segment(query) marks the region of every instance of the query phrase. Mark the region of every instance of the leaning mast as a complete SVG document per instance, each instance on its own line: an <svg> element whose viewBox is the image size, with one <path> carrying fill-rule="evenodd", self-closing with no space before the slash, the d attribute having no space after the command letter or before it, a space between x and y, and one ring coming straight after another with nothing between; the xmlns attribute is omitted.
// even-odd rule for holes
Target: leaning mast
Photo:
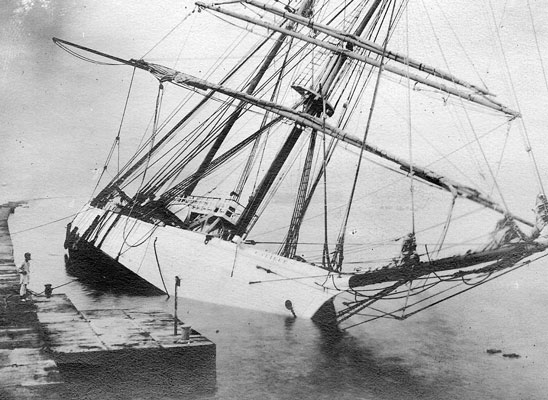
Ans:
<svg viewBox="0 0 548 400"><path fill-rule="evenodd" d="M184 195L191 195L193 191L198 184L201 178L218 151L224 141L245 108L247 104L245 101L240 101L236 108L230 116L207 154L194 174L195 178L191 184L185 190ZM281 33L272 48L264 59L262 64L245 91L246 94L253 94L258 85L272 63L288 36L286 33ZM315 0L305 0L298 12L298 16L303 16L308 14L312 8ZM292 22L285 30L291 31L298 25Z"/></svg>
<svg viewBox="0 0 548 400"><path fill-rule="evenodd" d="M312 196L315 185L309 190L310 172L317 131L313 130L311 134L309 149L303 169L300 185L290 225L287 236L281 251L281 255L291 258L295 256L298 240L300 228L309 202L306 201L307 193L309 198ZM348 58L346 54L339 53L332 63L326 67L330 69L323 82L319 84L318 91L322 105L322 113L326 115L327 99L328 94L346 62ZM371 6L352 36L360 37L380 5L381 0L375 0L375 3ZM323 261L329 263L329 253L327 239L325 237ZM326 174L326 170L322 169L319 174Z"/></svg>
<svg viewBox="0 0 548 400"><path fill-rule="evenodd" d="M248 227L287 159L292 150L303 132L303 126L296 124L278 153L262 181L253 195L238 222L235 233L240 236L245 235ZM302 113L316 117L320 117L325 112L327 101L327 95L340 72L347 58L346 54L338 54L329 73L322 82L312 89L299 88L305 100L305 106ZM311 159L307 156L308 161L305 165L299 188L299 192L286 242L281 255L294 256L298 235L298 231L304 215L304 202L299 197L305 196L309 183L309 167ZM380 4L382 0L376 0L355 31L356 36L361 35ZM312 130L312 136L316 135L316 130Z"/></svg>

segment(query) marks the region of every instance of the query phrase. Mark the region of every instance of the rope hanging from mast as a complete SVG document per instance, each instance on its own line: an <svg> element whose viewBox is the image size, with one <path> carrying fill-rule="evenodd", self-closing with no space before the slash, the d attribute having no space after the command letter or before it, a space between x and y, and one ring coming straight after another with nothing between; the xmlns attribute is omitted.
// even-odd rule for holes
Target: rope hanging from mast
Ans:
<svg viewBox="0 0 548 400"><path fill-rule="evenodd" d="M523 141L524 141L525 150L530 156L536 176L539 187L539 192L546 196L539 169L531 144L525 123L521 118L520 123ZM502 43L502 41L499 30L495 29L500 49L511 89L518 112L521 114L519 102L516 92L515 87L510 71L507 58ZM493 6L491 0L488 3L490 8L493 21L496 27L496 23Z"/></svg>
<svg viewBox="0 0 548 400"><path fill-rule="evenodd" d="M245 167L241 174L240 178L233 192L232 191L234 200L239 200L245 184L250 176L251 172L261 140L261 135L255 141L252 148ZM281 84L284 77L286 68L288 64L288 59L293 43L293 37L289 41L286 45L287 49L283 59L282 65L279 69L273 90L269 101L276 101L280 93ZM261 124L261 128L265 126L269 117L269 112L265 113ZM258 169L260 169L259 165Z"/></svg>
<svg viewBox="0 0 548 400"><path fill-rule="evenodd" d="M169 31L154 45L140 58L142 59L144 58L150 53L161 43L169 36L179 27L194 13L195 13L197 7L196 7L189 13L178 23Z"/></svg>
<svg viewBox="0 0 548 400"><path fill-rule="evenodd" d="M119 176L120 170L120 143L121 131L123 124L133 84L136 69L134 66L132 73L131 79L122 114L118 131L102 169L101 173L93 190L91 196L92 197L101 181L102 178L107 169L113 154L117 146L118 155L117 160L117 171L115 180Z"/></svg>
<svg viewBox="0 0 548 400"><path fill-rule="evenodd" d="M464 104L462 98L458 98L459 101L462 107L468 124L477 144L478 148L492 180L494 187L499 195L506 215L511 215L510 210L507 204L504 196L492 167L488 160L486 153L479 139L479 136L475 128L468 111ZM423 0L422 4L437 44L447 69L450 71L450 66L442 47L438 36L435 31L433 23L425 3ZM517 116L521 115L519 109Z"/></svg>
<svg viewBox="0 0 548 400"><path fill-rule="evenodd" d="M537 34L537 32L530 3L530 0L527 0L527 5L531 22L534 37L538 56L542 71L545 87L548 93L548 80L546 71L543 60L542 53L540 50Z"/></svg>
<svg viewBox="0 0 548 400"><path fill-rule="evenodd" d="M344 218L341 227L337 243L332 259L332 268L337 271L341 271L344 257L344 247L345 235L354 195L360 170L361 164L365 150L365 145L371 124L373 113L375 106L382 73L385 59L383 51L380 60L380 66L378 69L377 77L367 121L363 136L362 142L363 144L360 149L360 155L358 158L358 163L354 177L350 196L348 201ZM385 51L387 47L393 25L394 19L395 1L392 8L386 35L383 46Z"/></svg>
<svg viewBox="0 0 548 400"><path fill-rule="evenodd" d="M153 127L153 129L150 144L150 148L153 149L154 147L154 142L155 138L158 133L158 124L162 101L163 96L164 88L162 81L160 81L158 91L155 108ZM149 167L151 156L151 152L149 152L143 173L142 177L142 181L139 190L137 191L138 195L145 180L147 171Z"/></svg>
<svg viewBox="0 0 548 400"><path fill-rule="evenodd" d="M326 136L324 133L322 136L322 164L323 186L324 225L324 239L322 255L322 264L324 267L332 265L331 264L329 252L328 235L328 208L327 185L327 161L328 163L326 148ZM324 123L325 125L326 107L324 94L320 92L323 102L323 113Z"/></svg>
<svg viewBox="0 0 548 400"><path fill-rule="evenodd" d="M412 234L415 235L415 206L414 183L414 173L413 150L412 122L411 117L412 112L411 105L411 80L409 74L410 67L408 57L407 60L406 64L407 80L407 94L408 128L408 139L409 157L410 171L409 169L410 182L411 212L411 216ZM406 8L405 15L406 37L406 49L408 55L409 53L409 15L408 8Z"/></svg>

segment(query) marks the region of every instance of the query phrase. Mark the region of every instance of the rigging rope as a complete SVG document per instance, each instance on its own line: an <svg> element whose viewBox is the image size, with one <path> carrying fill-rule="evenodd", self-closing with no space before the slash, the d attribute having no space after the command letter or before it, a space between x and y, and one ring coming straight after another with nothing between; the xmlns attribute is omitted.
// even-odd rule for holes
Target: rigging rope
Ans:
<svg viewBox="0 0 548 400"><path fill-rule="evenodd" d="M102 171L92 192L91 197L92 197L101 181L102 178L107 169L113 154L117 145L118 148L118 159L116 179L120 172L120 136L122 127L126 112L129 99L133 84L136 69L134 66L133 70L123 110L117 135L115 138L103 167Z"/></svg>
<svg viewBox="0 0 548 400"><path fill-rule="evenodd" d="M76 216L80 214L82 212L80 211L78 212L61 218L42 224L38 225L18 231L14 232L9 232L11 236L29 231L30 231L49 225L68 219Z"/></svg>
<svg viewBox="0 0 548 400"><path fill-rule="evenodd" d="M485 89L487 89L487 85L479 72L476 68L474 63L470 57L459 37L456 33L446 13L437 0L434 0L443 17L445 22L445 26L449 27L451 31L459 46L464 53L465 57L468 61L474 68L474 72L483 85Z"/></svg>
<svg viewBox="0 0 548 400"><path fill-rule="evenodd" d="M415 236L415 206L414 183L414 173L413 150L412 122L411 97L411 81L409 75L410 70L409 61L409 57L406 57L407 86L408 127L408 136L409 158L410 170L409 168L410 182L411 210L412 235ZM409 12L407 7L405 13L406 35L406 47L407 55L410 55L409 46Z"/></svg>
<svg viewBox="0 0 548 400"><path fill-rule="evenodd" d="M510 134L511 125L512 121L508 121L507 123L507 127L505 137L504 143L502 148L498 163L497 165L496 176L498 176L501 168L504 155L508 142L508 141ZM489 195L491 195L494 189L494 187L492 187L490 191Z"/></svg>
<svg viewBox="0 0 548 400"><path fill-rule="evenodd" d="M53 291L53 290L61 287L66 286L79 280L77 277L76 279L74 279L59 285L48 289L47 290L49 290ZM33 295L39 297L45 297L44 293L46 292L46 289L44 291L37 293L29 289L26 290L31 293Z"/></svg>
<svg viewBox="0 0 548 400"><path fill-rule="evenodd" d="M120 170L120 156L121 138L120 140L121 131L124 119L126 113L130 95L133 84L136 69L134 66L133 70L128 91L125 102L119 127L115 141L117 145L118 150L117 159L117 173L115 179L119 176ZM108 160L107 163L108 165Z"/></svg>
<svg viewBox="0 0 548 400"><path fill-rule="evenodd" d="M452 217L452 215L455 203L457 198L457 194L455 190L451 185L450 188L453 196L452 199L447 217L441 233L440 238L434 249L436 256L439 256L439 252L440 252L444 243L449 227Z"/></svg>
<svg viewBox="0 0 548 400"><path fill-rule="evenodd" d="M245 166L236 185L236 186L232 193L235 200L238 200L251 173L255 159L257 151L259 147L262 135L255 140L255 141L251 150ZM291 37L287 43L283 43L280 47L284 48L287 47L281 66L278 70L279 72L272 75L272 79L277 75L270 99L271 102L276 102L279 97L282 80L285 76L288 63L288 58L293 45L293 38ZM261 124L261 128L266 125L269 117L269 112L266 112L263 117ZM265 86L269 79L258 89ZM257 174L260 169L260 165L259 164ZM280 36L278 40L283 39ZM254 181L254 188L256 184ZM272 61L275 62L276 58Z"/></svg>
<svg viewBox="0 0 548 400"><path fill-rule="evenodd" d="M149 50L141 57L141 59L145 58L149 53L153 51L156 47L170 35L181 25L185 22L187 18L188 18L195 12L196 8L195 8L189 13L178 23L167 33Z"/></svg>
<svg viewBox="0 0 548 400"><path fill-rule="evenodd" d="M109 63L97 61L88 57L86 57L73 50L72 50L67 46L54 38L54 43L59 47L68 53L75 57L87 62L98 65L113 66L122 66L126 64L120 63Z"/></svg>
<svg viewBox="0 0 548 400"><path fill-rule="evenodd" d="M161 279L164 289L169 299L170 296L165 283L162 271L160 265L157 252L156 243L156 242L158 238L156 237L153 243L153 245L155 256L156 261Z"/></svg>
<svg viewBox="0 0 548 400"><path fill-rule="evenodd" d="M480 152L488 170L494 185L501 199L503 206L507 213L509 213L509 209L492 168L488 160L484 149L479 140L479 137L473 124L467 109L464 106L464 101L460 96L458 101L459 101L464 111L465 116L471 131L475 138L479 148ZM429 22L437 44L447 69L451 74L451 69L440 42L435 30L434 25L431 18L426 5L423 0L422 4Z"/></svg>
<svg viewBox="0 0 548 400"><path fill-rule="evenodd" d="M330 255L329 254L328 231L328 208L327 185L327 164L328 162L326 148L326 134L322 134L322 170L321 172L323 176L323 201L324 211L323 209L324 217L324 239L322 255L322 265L325 267L331 265ZM325 124L326 111L325 109L326 105L324 96L322 95L323 114L324 124ZM331 144L334 142L332 140Z"/></svg>
<svg viewBox="0 0 548 400"><path fill-rule="evenodd" d="M531 20L531 24L533 29L533 33L538 56L543 74L544 82L547 91L548 93L548 81L546 71L544 65L542 56L542 52L540 50L537 34L537 31L535 27L535 23L534 21L533 14L530 3L530 0L527 0L527 7L529 11L529 15Z"/></svg>
<svg viewBox="0 0 548 400"><path fill-rule="evenodd" d="M502 40L498 29L496 29L497 25L491 0L488 1L495 29L495 31L507 74L508 79L518 112L521 114L520 103L519 103L515 87L510 71L507 58L502 44ZM525 147L525 151L529 154L538 182L540 193L546 195L542 181L538 165L532 149L529 137L525 123L521 117L520 119L520 123L522 135Z"/></svg>
<svg viewBox="0 0 548 400"><path fill-rule="evenodd" d="M161 110L161 106L163 95L164 87L161 81L159 84L154 116L153 129L150 142L150 147L152 151L153 146L154 148L154 140L158 133L158 127L159 115ZM149 151L144 170L140 187L139 188L136 193L139 193L143 184L145 180L147 171L149 167L151 156L151 152Z"/></svg>
<svg viewBox="0 0 548 400"><path fill-rule="evenodd" d="M360 150L360 154L358 161L350 195L346 209L335 251L332 259L335 264L333 268L338 271L342 271L342 264L344 256L343 253L345 234L353 200L364 152L365 152L365 145L371 124L374 109L380 84L380 79L383 71L385 55L394 20L395 1L392 9L386 36L384 41L383 50L378 70L377 79L374 90L367 121L363 136L362 142L363 144Z"/></svg>
<svg viewBox="0 0 548 400"><path fill-rule="evenodd" d="M402 318L395 318L398 319L406 319L416 314L461 294L493 280L501 277L507 274L548 256L548 254L543 254L531 260L526 260L512 267L507 267L507 270L501 271L497 274L493 276L493 271L484 277L478 282L474 284L464 281L459 277L458 279L459 283L448 288L417 301L410 306L414 306L446 293L462 285L467 285L468 287L450 295L407 314ZM401 308L395 310L391 313L387 313L378 309L377 311L385 314L384 315L376 316L371 316L374 317L343 328L343 330L347 330L356 326L393 314L402 310ZM431 284L430 288L442 282L446 282L457 281L454 279L445 279L445 280ZM385 297L377 298L374 296L375 301ZM354 307L357 309L359 302ZM453 277L454 273L450 276Z"/></svg>
<svg viewBox="0 0 548 400"><path fill-rule="evenodd" d="M122 236L123 240L118 253L118 257L124 252L122 252L124 245L128 246L127 250L132 247L136 247L144 242L136 244L128 244L127 240L129 236L133 230L136 226L138 221L136 218L132 226L127 233L127 227L131 216L137 203L136 201L132 201L130 209L123 227ZM152 148L154 145L154 138L158 132L157 133L157 128L163 93L163 85L161 81L159 85L157 97L156 102L152 135L150 143ZM139 186L136 191L136 197L140 192L141 188L144 182L150 159L150 153L149 151L148 158L146 161L146 165L141 182ZM157 225L155 224L151 230L151 234L156 229Z"/></svg>

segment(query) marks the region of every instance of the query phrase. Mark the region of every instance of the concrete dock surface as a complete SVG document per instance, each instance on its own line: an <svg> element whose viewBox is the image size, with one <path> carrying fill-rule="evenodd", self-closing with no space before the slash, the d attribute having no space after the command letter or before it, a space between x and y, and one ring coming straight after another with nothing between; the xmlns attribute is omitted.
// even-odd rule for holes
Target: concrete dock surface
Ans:
<svg viewBox="0 0 548 400"><path fill-rule="evenodd" d="M216 345L178 320L178 336L174 335L174 319L172 315L159 311L126 310L118 309L92 310L78 310L65 294L55 294L49 297L33 295L26 301L21 300L19 294L19 275L14 261L13 248L8 225L8 217L15 211L16 203L0 205L0 399L15 399L94 398L94 391L103 379L115 375L122 385L125 381L129 395L135 380L150 379L163 384L162 388L178 387L174 382L189 382L191 388L196 385L207 390L213 390L216 378Z"/></svg>

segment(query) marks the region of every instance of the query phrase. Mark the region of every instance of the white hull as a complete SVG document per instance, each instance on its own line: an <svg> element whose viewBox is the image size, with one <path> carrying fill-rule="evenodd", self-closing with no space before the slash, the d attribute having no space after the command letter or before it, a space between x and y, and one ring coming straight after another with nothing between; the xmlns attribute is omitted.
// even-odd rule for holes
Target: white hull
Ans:
<svg viewBox="0 0 548 400"><path fill-rule="evenodd" d="M214 238L207 241L204 234L167 226L161 227L132 218L89 206L86 206L73 221L71 229L78 228L78 234L82 235L99 215L101 223L85 238L98 249L159 289L173 294L176 275L181 279L180 296L206 302L290 316L292 312L286 308L287 299L291 302L294 313L299 317L312 318L321 306L342 291L348 288L348 277L329 274L326 271L313 265L288 259L244 244L237 244Z"/></svg>

